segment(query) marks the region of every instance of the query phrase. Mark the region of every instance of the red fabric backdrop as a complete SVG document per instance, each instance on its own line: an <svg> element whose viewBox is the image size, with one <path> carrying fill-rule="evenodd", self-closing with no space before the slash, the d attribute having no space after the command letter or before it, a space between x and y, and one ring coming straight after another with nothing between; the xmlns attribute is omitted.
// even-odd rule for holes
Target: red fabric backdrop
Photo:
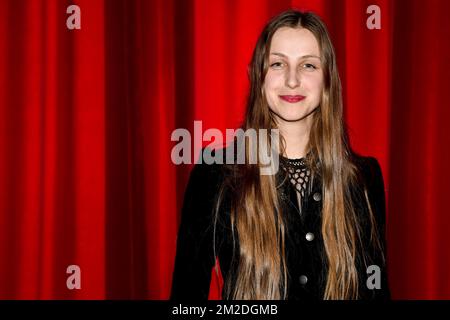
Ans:
<svg viewBox="0 0 450 320"><path fill-rule="evenodd" d="M384 172L388 212L387 228L390 283L394 299L450 299L449 206L446 201L450 188L450 142L449 109L450 35L450 1L411 1L363 0L247 1L103 0L9 0L0 0L0 268L0 299L96 299L111 298L166 299L169 295L180 209L190 167L172 165L170 135L175 128L193 129L193 120L203 120L203 128L235 128L242 119L248 84L246 70L259 32L270 17L288 8L310 9L322 16L329 28L336 50L343 84L346 116L354 149L363 154L377 157ZM81 290L69 290L66 286L66 267L73 264L81 267ZM381 7L381 30L368 30L366 8L373 3ZM68 30L66 7L75 3L81 8L81 30ZM212 284L211 297L219 297L215 279Z"/></svg>

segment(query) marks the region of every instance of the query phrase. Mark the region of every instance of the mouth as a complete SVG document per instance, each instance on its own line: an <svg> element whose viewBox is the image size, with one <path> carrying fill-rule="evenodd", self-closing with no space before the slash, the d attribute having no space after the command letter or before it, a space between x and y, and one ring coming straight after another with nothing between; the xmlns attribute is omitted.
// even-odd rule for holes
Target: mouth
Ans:
<svg viewBox="0 0 450 320"><path fill-rule="evenodd" d="M296 103L306 98L304 97L306 96L298 95L280 95L279 97L285 101L291 103Z"/></svg>

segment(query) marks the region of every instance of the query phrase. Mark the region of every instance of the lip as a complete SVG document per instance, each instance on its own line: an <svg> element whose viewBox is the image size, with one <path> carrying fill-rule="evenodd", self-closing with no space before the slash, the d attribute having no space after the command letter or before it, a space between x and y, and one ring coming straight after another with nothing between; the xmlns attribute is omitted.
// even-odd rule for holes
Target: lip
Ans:
<svg viewBox="0 0 450 320"><path fill-rule="evenodd" d="M280 95L279 97L284 100L290 103L296 103L306 98L304 97L306 96L298 95Z"/></svg>

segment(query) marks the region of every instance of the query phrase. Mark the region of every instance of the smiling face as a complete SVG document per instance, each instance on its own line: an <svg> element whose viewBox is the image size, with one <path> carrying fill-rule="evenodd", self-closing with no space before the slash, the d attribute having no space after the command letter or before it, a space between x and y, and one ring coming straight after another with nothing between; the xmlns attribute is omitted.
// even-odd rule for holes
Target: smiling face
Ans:
<svg viewBox="0 0 450 320"><path fill-rule="evenodd" d="M263 88L270 109L275 115L276 120L279 124L280 121L295 122L307 119L318 106L320 104L323 86L323 75L320 57L320 51L318 42L312 32L304 28L298 28L282 27L275 32L272 38L268 63L269 67L265 77Z"/></svg>

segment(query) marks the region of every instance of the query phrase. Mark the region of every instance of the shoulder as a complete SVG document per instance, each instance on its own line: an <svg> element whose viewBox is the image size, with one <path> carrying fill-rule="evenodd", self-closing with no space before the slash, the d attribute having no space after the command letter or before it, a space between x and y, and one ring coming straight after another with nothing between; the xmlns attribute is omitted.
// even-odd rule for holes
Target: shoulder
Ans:
<svg viewBox="0 0 450 320"><path fill-rule="evenodd" d="M212 150L205 148L203 148L200 156L191 170L185 193L185 200L200 201L204 207L205 206L212 207L215 202L223 184L225 175L225 166L223 161L209 161L212 159L204 159L206 154L212 155L217 160L219 155L221 157L221 150Z"/></svg>
<svg viewBox="0 0 450 320"><path fill-rule="evenodd" d="M383 176L380 164L376 158L370 156L366 157L358 155L354 157L354 164L358 167L359 173L358 181L361 183L359 190L363 187L367 192L368 199L370 202L377 221L380 225L384 225L385 219L385 212L386 208L385 199L385 189ZM359 200L364 202L364 195L361 193Z"/></svg>
<svg viewBox="0 0 450 320"><path fill-rule="evenodd" d="M381 167L378 161L375 157L367 156L353 155L353 161L357 168L360 176L363 180L366 185L369 189L379 187L381 182L384 186L383 180L383 176L382 172Z"/></svg>
<svg viewBox="0 0 450 320"><path fill-rule="evenodd" d="M213 183L219 182L223 177L224 166L223 163L225 163L223 153L224 155L223 149L209 149L205 147L201 151L200 157L194 165L191 172L190 177L190 181L194 182Z"/></svg>

